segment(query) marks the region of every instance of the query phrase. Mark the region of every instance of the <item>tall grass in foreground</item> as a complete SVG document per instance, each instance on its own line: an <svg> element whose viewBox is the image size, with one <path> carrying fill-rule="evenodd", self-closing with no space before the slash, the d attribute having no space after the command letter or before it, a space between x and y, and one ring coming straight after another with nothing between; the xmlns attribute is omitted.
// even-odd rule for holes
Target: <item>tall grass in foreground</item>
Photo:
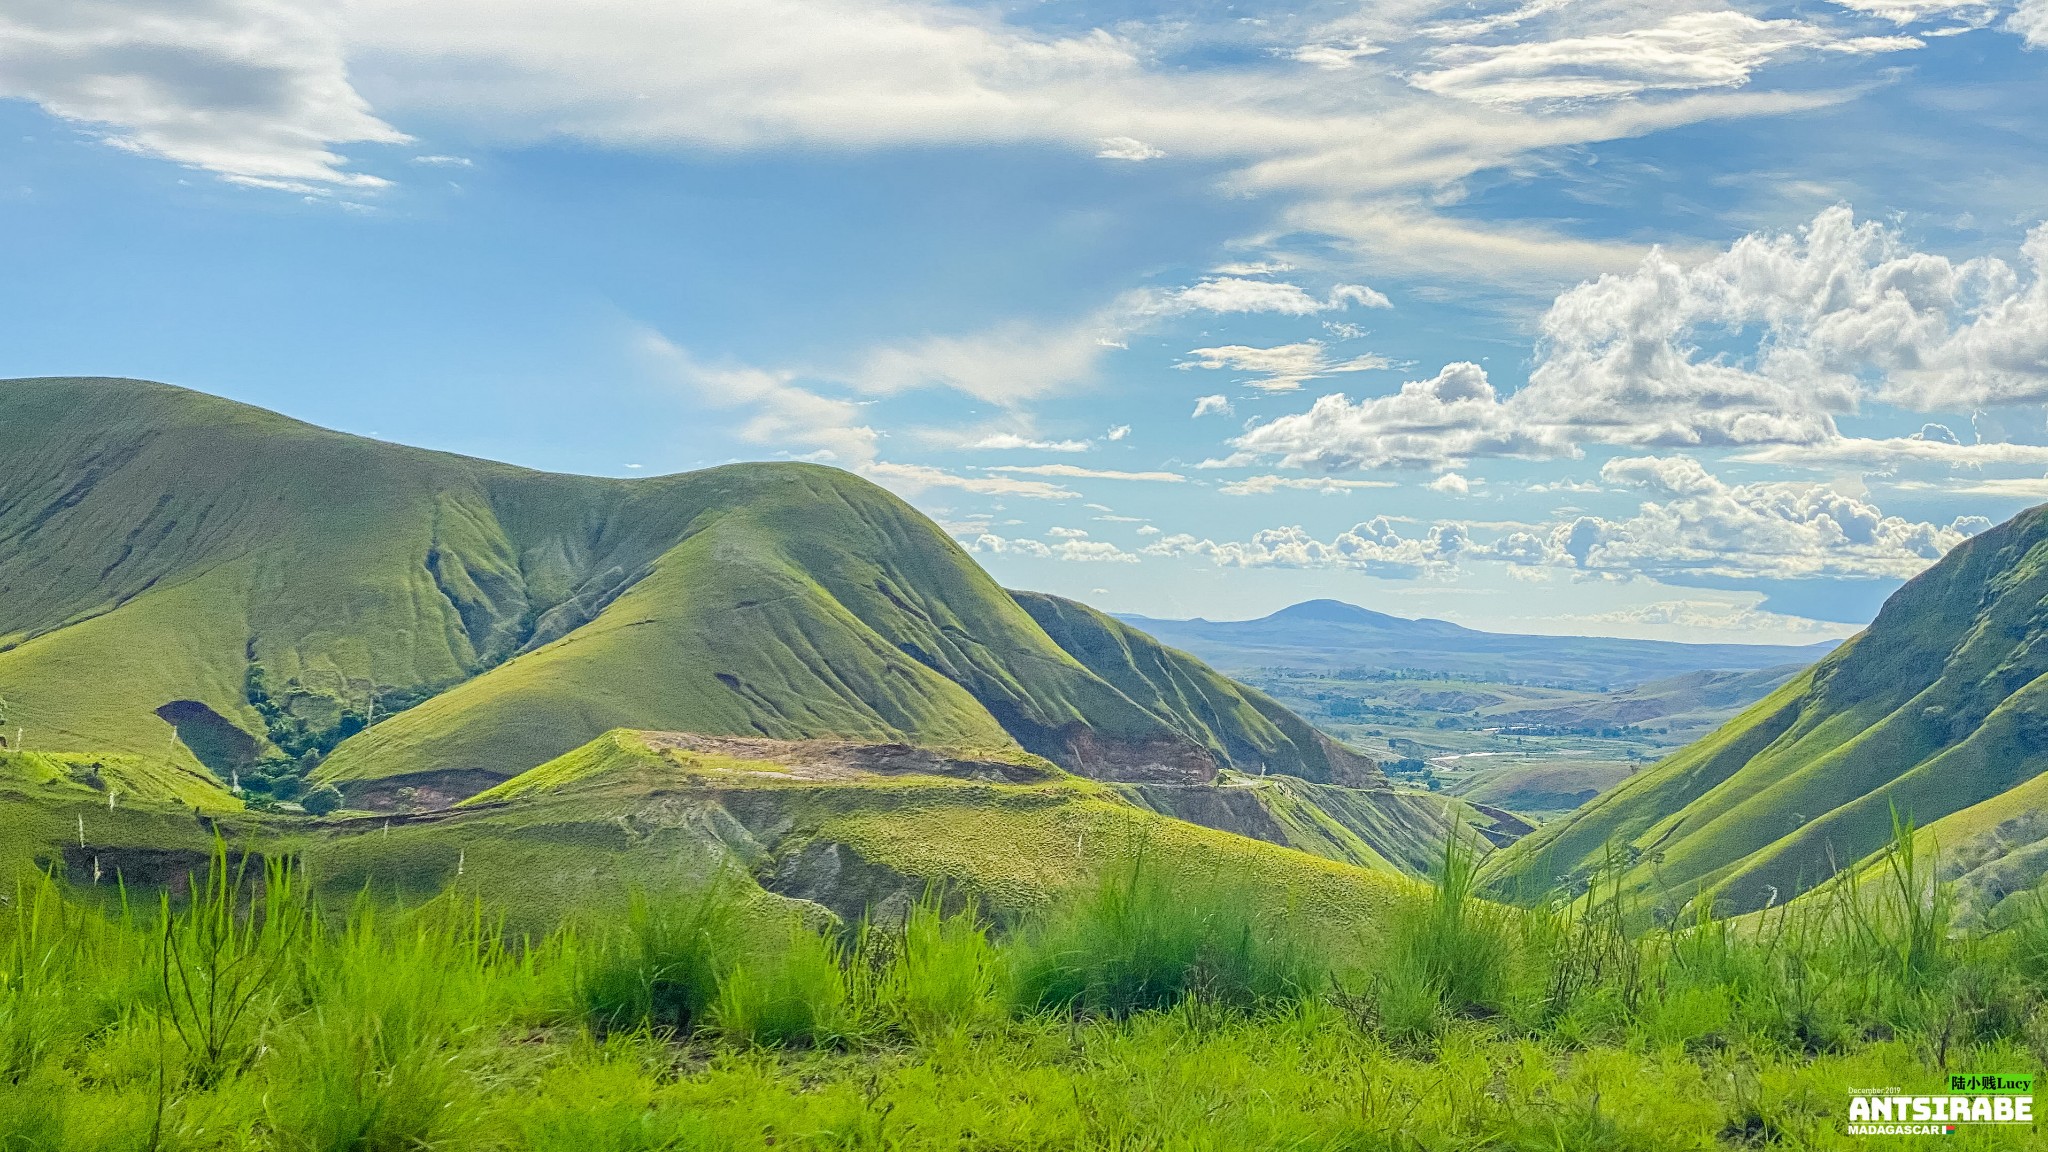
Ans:
<svg viewBox="0 0 2048 1152"><path fill-rule="evenodd" d="M2048 1065L2048 907L2035 900L1999 932L1954 933L1948 894L1902 820L1890 855L1795 904L1732 922L1698 899L1682 918L1646 933L1610 876L1573 901L1517 910L1478 899L1471 853L1449 845L1437 874L1362 939L1336 933L1224 877L1174 877L1137 853L1086 889L999 935L971 903L956 912L934 891L900 923L832 927L786 918L732 877L699 890L636 895L618 921L569 924L543 940L508 940L478 908L445 897L408 910L365 900L323 922L305 884L282 864L245 868L220 853L187 902L92 910L47 878L19 886L0 912L0 1150L577 1148L578 1152L703 1147L1137 1147L1181 1142L1193 1147L1699 1147L1700 1139L1828 1147L1827 1109L1846 1081L1907 1084L1952 1066L2001 1072Z"/></svg>
<svg viewBox="0 0 2048 1152"><path fill-rule="evenodd" d="M1253 888L1216 876L1188 879L1157 870L1141 849L1124 869L1107 873L1092 891L1030 924L1012 946L1018 1007L1028 1011L1045 1009L1114 1016L1168 1007L1189 998L1236 1008L1268 1005L1315 994L1329 982L1329 962L1312 936L1283 909L1268 908Z"/></svg>

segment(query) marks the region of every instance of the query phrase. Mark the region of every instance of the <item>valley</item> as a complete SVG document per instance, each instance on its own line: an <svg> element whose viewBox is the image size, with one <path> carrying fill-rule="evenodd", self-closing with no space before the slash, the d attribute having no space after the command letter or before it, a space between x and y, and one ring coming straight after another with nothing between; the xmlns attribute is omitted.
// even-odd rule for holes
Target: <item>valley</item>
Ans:
<svg viewBox="0 0 2048 1152"><path fill-rule="evenodd" d="M855 474L808 463L739 464L631 481L548 474L343 435L167 385L97 378L0 381L0 806L0 1147L73 1150L882 1148L1037 1147L1231 1146L1572 1147L1840 1146L1839 1106L1813 1085L2048 1056L2048 901L2043 900L2041 629L2048 509L1969 540L1900 591L1855 640L1814 649L1504 635L1314 600L1250 622L1114 618L1073 599L1002 587L930 518Z"/></svg>

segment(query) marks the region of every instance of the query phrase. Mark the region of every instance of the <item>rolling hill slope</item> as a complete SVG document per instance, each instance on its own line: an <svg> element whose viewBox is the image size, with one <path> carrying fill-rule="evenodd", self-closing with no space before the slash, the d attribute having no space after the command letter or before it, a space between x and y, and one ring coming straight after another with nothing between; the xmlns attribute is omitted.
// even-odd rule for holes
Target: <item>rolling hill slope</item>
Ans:
<svg viewBox="0 0 2048 1152"><path fill-rule="evenodd" d="M1134 780L1204 780L1226 766L1372 784L1373 763L1334 745L1268 700L1080 605L1005 592L931 522L889 494L845 472L804 464L753 464L633 481L555 475L352 437L170 386L120 380L34 379L0 382L0 700L33 749L127 753L223 774L255 756L327 754L318 774L358 793L418 786L462 796L564 754L613 728L638 727L784 739L839 737L1010 756L1031 753L1088 776Z"/></svg>
<svg viewBox="0 0 2048 1152"><path fill-rule="evenodd" d="M2044 862L2037 847L2026 862L2000 872L1997 862L2040 840L2044 831L2027 817L2048 759L2048 508L2037 508L1963 544L1892 597L1868 629L1725 726L1494 858L1488 876L1499 892L1539 891L1562 877L1583 876L1611 841L1625 854L1632 888L1684 898L1704 889L1733 911L1752 910L1801 890L1876 851L1890 834L1893 806L1961 852L1950 860L1951 875L1977 876L1990 900L2039 878Z"/></svg>

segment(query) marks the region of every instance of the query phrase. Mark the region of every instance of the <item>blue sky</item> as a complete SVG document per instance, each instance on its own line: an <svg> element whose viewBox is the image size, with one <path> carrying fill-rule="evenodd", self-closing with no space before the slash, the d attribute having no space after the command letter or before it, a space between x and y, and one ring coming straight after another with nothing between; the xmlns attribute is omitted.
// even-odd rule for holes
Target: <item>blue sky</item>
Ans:
<svg viewBox="0 0 2048 1152"><path fill-rule="evenodd" d="M932 514L1002 580L1145 615L1246 617L1315 595L1501 629L1796 643L1848 633L1891 589L1960 541L2048 495L2048 0L1859 0L1791 5L1658 2L953 5L892 0L189 0L8 0L0 9L0 375L129 374L216 392L348 431L567 471L642 476L740 459L819 459L869 475Z"/></svg>

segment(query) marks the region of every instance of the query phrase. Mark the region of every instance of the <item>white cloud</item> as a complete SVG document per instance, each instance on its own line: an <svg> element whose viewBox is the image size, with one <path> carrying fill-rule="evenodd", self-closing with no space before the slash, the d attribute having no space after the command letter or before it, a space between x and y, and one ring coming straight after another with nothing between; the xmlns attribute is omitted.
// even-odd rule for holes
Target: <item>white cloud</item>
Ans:
<svg viewBox="0 0 2048 1152"><path fill-rule="evenodd" d="M1341 70L1353 67L1358 60L1383 53L1384 49L1373 44L1363 38L1353 38L1348 40L1319 42L1302 45L1288 55L1295 61L1327 70Z"/></svg>
<svg viewBox="0 0 2048 1152"><path fill-rule="evenodd" d="M1295 270L1295 264L1283 261L1254 261L1228 263L1215 267L1212 271L1216 274L1226 276L1263 276L1289 272Z"/></svg>
<svg viewBox="0 0 2048 1152"><path fill-rule="evenodd" d="M1845 437L1809 445L1774 445L1745 450L1730 457L1740 462L1765 463L1812 468L1858 467L1888 472L1906 465L1925 464L1978 468L1986 466L2048 464L2048 446L2016 443L1960 443L1953 439L1929 438L1925 433L1910 437L1875 439Z"/></svg>
<svg viewBox="0 0 2048 1152"><path fill-rule="evenodd" d="M1084 440L1064 440L1052 441L1030 438L1014 433L1005 432L986 435L965 445L970 450L1015 450L1024 449L1065 453L1086 452L1093 447L1091 442Z"/></svg>
<svg viewBox="0 0 2048 1152"><path fill-rule="evenodd" d="M1075 539L1086 538L1089 534L1086 530L1066 527L1056 526L1047 530L1046 535L1061 539Z"/></svg>
<svg viewBox="0 0 2048 1152"><path fill-rule="evenodd" d="M1648 247L1634 242L1581 239L1536 226L1472 221L1441 216L1424 205L1383 195L1364 200L1347 198L1309 199L1283 210L1282 219L1287 227L1339 237L1374 267L1396 268L1437 279L1452 276L1491 284L1514 283L1548 287L1604 272L1625 270L1639 265Z"/></svg>
<svg viewBox="0 0 2048 1152"><path fill-rule="evenodd" d="M2000 5L1993 0L1830 0L1835 4L1848 10L1886 20L1901 26L1943 17L1950 18L1967 28L1978 28L1989 24L1997 16Z"/></svg>
<svg viewBox="0 0 2048 1152"><path fill-rule="evenodd" d="M1358 568L1389 575L1445 574L1467 562L1505 562L1512 577L1535 577L1541 569L1615 580L1644 576L1665 581L1913 577L1969 536L1991 526L1983 517L1961 517L1945 525L1890 516L1868 501L1819 484L1785 483L1729 484L1687 456L1619 458L1603 467L1601 479L1609 487L1636 490L1645 497L1632 515L1615 518L1573 514L1535 525L1510 522L1440 521L1418 536L1404 536L1387 517L1375 518L1325 541L1296 526L1261 530L1245 541L1218 541L1182 534L1164 536L1142 550L1150 555L1207 557L1219 565L1246 567Z"/></svg>
<svg viewBox="0 0 2048 1152"><path fill-rule="evenodd" d="M1533 483L1527 486L1526 491L1535 494L1557 493L1576 494L1596 494L1606 491L1601 485L1569 478L1553 481Z"/></svg>
<svg viewBox="0 0 2048 1152"><path fill-rule="evenodd" d="M1127 471L1085 468L1067 464L1043 464L1039 465L1010 465L990 467L986 471L1015 475L1028 475L1083 479L1177 483L1185 482L1186 478L1178 473L1162 471Z"/></svg>
<svg viewBox="0 0 2048 1152"><path fill-rule="evenodd" d="M2048 477L2022 477L2018 478L1984 478L1951 485L1930 484L1923 482L1910 482L1896 485L1904 489L1937 489L1949 493L1990 496L2005 499L2018 499L2033 502L2048 501Z"/></svg>
<svg viewBox="0 0 2048 1152"><path fill-rule="evenodd" d="M1406 384L1398 395L1353 402L1341 395L1323 397L1310 411L1251 429L1235 442L1243 457L1278 456L1289 466L1333 470L1394 465L1443 465L1476 455L1560 455L1589 442L1638 447L1729 447L1806 446L1846 454L1869 453L1874 442L1845 443L1834 419L1871 399L1934 412L2048 400L2048 225L2033 230L2022 247L2028 278L1992 256L1960 262L1907 249L1895 232L1838 207L1824 211L1796 234L1751 234L1709 259L1686 265L1655 250L1631 273L1606 275L1559 295L1541 322L1537 364L1524 388L1502 400L1475 365L1451 365L1434 380ZM1948 445L1886 442L1889 454L1963 463L2029 459L2029 448Z"/></svg>
<svg viewBox="0 0 2048 1152"><path fill-rule="evenodd" d="M1049 558L1052 554L1051 547L1040 541L1024 538L1008 539L992 533L983 533L967 543L968 550L976 552L1000 555L1014 555L1038 558Z"/></svg>
<svg viewBox="0 0 2048 1152"><path fill-rule="evenodd" d="M1381 489L1398 487L1394 482L1345 479L1329 477L1285 477L1271 474L1254 476L1222 485L1218 488L1220 494L1230 496L1245 496L1266 495L1284 491L1309 491L1327 495L1344 494L1361 489Z"/></svg>
<svg viewBox="0 0 2048 1152"><path fill-rule="evenodd" d="M1109 428L1104 435L1106 439L1113 442L1121 441L1127 438L1131 431L1131 424L1121 424Z"/></svg>
<svg viewBox="0 0 2048 1152"><path fill-rule="evenodd" d="M735 434L744 441L793 452L812 450L815 457L858 469L871 464L876 457L878 433L864 422L862 408L851 401L823 396L795 384L795 374L742 366L715 366L702 363L686 351L653 331L642 331L636 341L637 350L662 375L690 389L699 400L712 408L743 410L746 414Z"/></svg>
<svg viewBox="0 0 2048 1152"><path fill-rule="evenodd" d="M1441 40L1464 40L1518 25L1566 7L1573 0L1530 0L1508 12L1468 20L1452 21L1426 26L1420 30L1422 35Z"/></svg>
<svg viewBox="0 0 2048 1152"><path fill-rule="evenodd" d="M412 157L410 162L417 165L445 167L473 167L473 161L468 158L450 155L437 155L421 155Z"/></svg>
<svg viewBox="0 0 2048 1152"><path fill-rule="evenodd" d="M1396 394L1353 402L1341 392L1319 398L1307 413L1285 416L1250 429L1232 442L1245 457L1275 456L1283 466L1330 472L1382 467L1441 467L1476 455L1553 455L1567 448L1523 427L1504 408L1480 365L1454 362L1430 380L1406 382Z"/></svg>
<svg viewBox="0 0 2048 1152"><path fill-rule="evenodd" d="M1026 538L1005 538L992 533L983 533L967 543L968 550L982 553L1081 562L1138 563L1139 557L1109 542L1068 537L1053 545Z"/></svg>
<svg viewBox="0 0 2048 1152"><path fill-rule="evenodd" d="M1439 476L1427 486L1430 490L1445 494L1464 496L1470 493L1472 482L1457 472L1446 472Z"/></svg>
<svg viewBox="0 0 2048 1152"><path fill-rule="evenodd" d="M640 334L637 348L660 373L688 388L702 402L714 408L741 410L745 415L735 434L745 442L771 447L807 459L841 465L909 498L934 489L953 489L980 495L1058 500L1079 498L1079 493L1050 481L1018 478L1025 475L1150 478L1153 474L1100 473L1061 465L987 469L1000 475L963 475L932 466L877 460L878 433L861 421L863 407L852 401L824 396L794 384L794 374L747 367L722 367L702 364L683 349L651 331Z"/></svg>
<svg viewBox="0 0 2048 1152"><path fill-rule="evenodd" d="M339 35L321 7L278 0L189 0L171 5L114 0L13 0L0 9L0 96L34 101L51 114L94 131L115 146L217 173L235 182L309 192L328 187L376 188L387 181L346 168L349 161L334 148L351 143L398 144L410 139L377 116L351 83Z"/></svg>
<svg viewBox="0 0 2048 1152"><path fill-rule="evenodd" d="M1665 601L1605 612L1555 617L1549 622L1554 625L1567 623L1600 626L1621 625L1628 628L1671 627L1718 632L1787 634L1816 637L1846 637L1858 630L1856 626L1825 622L1717 600L1687 600Z"/></svg>
<svg viewBox="0 0 2048 1152"><path fill-rule="evenodd" d="M2020 36L2029 48L2048 48L2048 0L2021 0L2008 19L2006 25L2007 29Z"/></svg>
<svg viewBox="0 0 2048 1152"><path fill-rule="evenodd" d="M1124 308L1122 304L1065 325L1009 322L966 335L935 335L873 348L843 377L856 388L872 394L892 394L932 387L950 388L988 403L1013 406L1061 391L1093 378L1105 353L1119 345L1118 338L1125 329Z"/></svg>
<svg viewBox="0 0 2048 1152"><path fill-rule="evenodd" d="M1167 305L1220 313L1272 313L1304 315L1344 308L1353 303L1372 308L1390 308L1392 303L1382 294L1366 286L1338 284L1326 298L1318 299L1299 286L1291 283L1231 276L1215 276L1169 294Z"/></svg>
<svg viewBox="0 0 2048 1152"><path fill-rule="evenodd" d="M1219 394L1198 397L1192 415L1194 419L1210 414L1229 415L1233 413L1233 408L1227 396Z"/></svg>
<svg viewBox="0 0 2048 1152"><path fill-rule="evenodd" d="M1978 518L1960 519L1945 526L1888 515L1873 504L1820 484L1788 483L1728 484L1688 456L1617 458L1603 467L1601 477L1606 484L1639 490L1649 496L1632 516L1620 519L1580 516L1530 531L1510 532L1484 549L1485 557L1507 561L1667 579L1704 576L1734 579L1904 578L1916 575L1972 533L1989 525Z"/></svg>
<svg viewBox="0 0 2048 1152"><path fill-rule="evenodd" d="M1224 567L1349 568L1383 576L1403 578L1450 570L1469 541L1465 527L1450 523L1435 524L1420 537L1402 537L1387 518L1379 517L1359 524L1328 541L1320 541L1298 526L1263 529L1244 542L1220 542L1185 534L1166 535L1141 550L1146 554L1173 557L1204 557Z"/></svg>
<svg viewBox="0 0 2048 1152"><path fill-rule="evenodd" d="M1078 498L1079 493L1055 484L1039 481L1019 480L1004 476L965 476L931 466L877 461L855 468L861 474L907 497L914 497L934 488L951 488L982 495L1061 500Z"/></svg>
<svg viewBox="0 0 2048 1152"><path fill-rule="evenodd" d="M1376 354L1361 355L1342 361L1331 361L1326 344L1313 339L1302 342L1264 348L1235 345L1194 349L1188 354L1196 359L1180 364L1181 368L1230 369L1258 374L1246 383L1252 387L1271 392L1296 390L1306 380L1329 374L1385 369L1391 366L1391 360Z"/></svg>
<svg viewBox="0 0 2048 1152"><path fill-rule="evenodd" d="M1746 235L1723 254L1688 267L1654 253L1633 274L1605 276L1559 297L1542 324L1541 361L1522 400L1528 418L1587 427L1613 423L1616 410L1633 416L1608 442L1650 444L1818 443L1836 438L1832 417L1869 396L1931 411L2048 399L2048 228L2036 228L2021 250L2034 275L2026 281L2001 260L1987 257L1961 262L1910 250L1895 232L1839 206L1824 211L1798 233ZM1758 332L1753 344L1710 345L1717 333Z"/></svg>
<svg viewBox="0 0 2048 1152"><path fill-rule="evenodd" d="M1116 136L1102 139L1096 154L1098 158L1137 162L1165 157L1168 153L1129 136Z"/></svg>
<svg viewBox="0 0 2048 1152"><path fill-rule="evenodd" d="M1430 55L1439 68L1411 76L1410 83L1428 91L1481 103L1509 106L1628 98L1648 92L1740 87L1764 65L1787 55L1820 51L1854 54L1894 52L1923 46L1911 37L1845 38L1821 26L1798 20L1763 20L1730 10L1673 14L1656 26L1559 39L1490 46L1471 44L1446 45Z"/></svg>

